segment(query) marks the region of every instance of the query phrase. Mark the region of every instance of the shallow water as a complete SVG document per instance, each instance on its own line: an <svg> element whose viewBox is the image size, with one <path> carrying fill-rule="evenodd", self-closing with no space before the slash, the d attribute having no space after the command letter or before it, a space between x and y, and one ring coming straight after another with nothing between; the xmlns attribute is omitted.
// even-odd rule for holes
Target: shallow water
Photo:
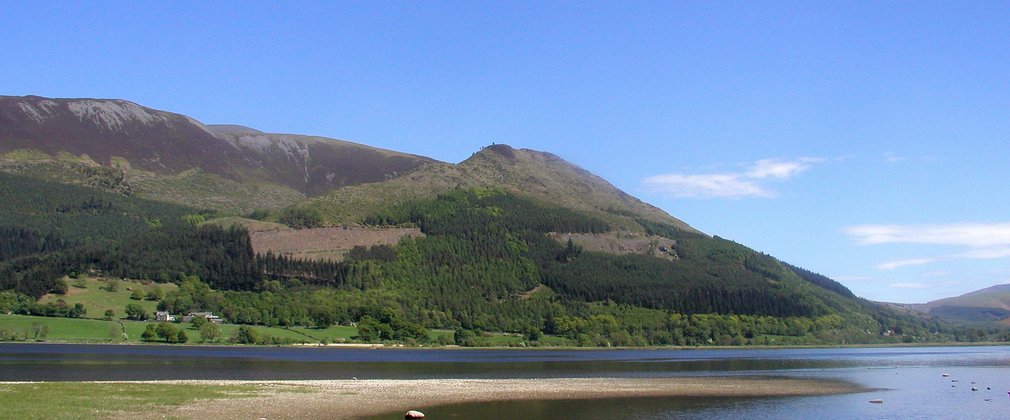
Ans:
<svg viewBox="0 0 1010 420"><path fill-rule="evenodd" d="M1010 419L1010 367L961 367L947 368L919 366L883 369L851 368L828 372L806 372L782 375L801 377L822 377L845 380L880 389L854 394L807 397L749 398L627 398L549 401L514 401L460 404L422 408L429 418L449 418L472 419L501 418L503 413L508 413L508 418L533 419L670 419L693 418L718 419L761 418L768 419L932 419L937 418ZM391 413L374 419L397 418L403 413ZM970 391L972 379L981 390ZM869 403L870 399L882 399L882 404ZM950 377L944 378L941 372L950 373Z"/></svg>
<svg viewBox="0 0 1010 420"><path fill-rule="evenodd" d="M774 376L841 379L875 389L869 392L836 396L772 398L624 398L583 401L525 401L466 404L422 408L432 418L590 418L607 419L740 418L747 417L823 419L842 418L1010 418L1010 347L924 347L890 348L691 350L512 350L300 348L23 344L0 344L0 381L210 379L491 378L733 376ZM377 418L402 418L402 411ZM870 399L882 399L884 404L869 404ZM971 392L972 380L980 390Z"/></svg>

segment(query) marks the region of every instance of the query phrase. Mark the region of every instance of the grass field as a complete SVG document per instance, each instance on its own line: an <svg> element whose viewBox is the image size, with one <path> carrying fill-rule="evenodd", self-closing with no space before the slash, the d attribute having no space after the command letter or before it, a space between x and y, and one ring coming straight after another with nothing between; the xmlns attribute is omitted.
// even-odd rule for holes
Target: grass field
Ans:
<svg viewBox="0 0 1010 420"><path fill-rule="evenodd" d="M0 417L14 419L75 419L147 417L168 407L178 406L198 400L253 397L267 391L260 385L228 385L125 383L49 382L39 383L0 384L0 393L4 402Z"/></svg>
<svg viewBox="0 0 1010 420"><path fill-rule="evenodd" d="M131 341L138 341L141 333L145 327L145 323L133 321L110 321L87 319L78 319L16 315L0 315L0 331L4 331L8 335L14 335L20 340L34 341L38 340L49 341L86 342L90 343L109 342L123 342L123 331L124 325Z"/></svg>
<svg viewBox="0 0 1010 420"><path fill-rule="evenodd" d="M87 277L82 277L78 279L67 279L69 287L66 295L45 295L39 303L47 303L62 299L70 306L79 303L83 304L86 310L85 318L103 319L106 309L112 309L115 313L115 318L125 318L125 307L129 304L140 304L151 317L156 310L157 302L144 299L138 300L131 299L134 290L140 290L144 296L156 287L166 294L179 288L174 283L153 283L147 284L137 281L110 279L102 279ZM116 282L115 291L108 291L109 282Z"/></svg>
<svg viewBox="0 0 1010 420"><path fill-rule="evenodd" d="M357 336L358 332L356 327L335 325L324 329L305 327L291 327L289 331L313 338L318 342L334 343L349 342L353 341L353 337Z"/></svg>
<svg viewBox="0 0 1010 420"><path fill-rule="evenodd" d="M108 321L104 320L45 317L18 315L0 315L0 333L15 336L17 340L34 341L87 343L144 343L139 339L144 330L151 322L119 320ZM261 337L267 336L299 343L320 343L322 337L327 337L329 342L349 341L351 336L357 334L356 329L349 327L333 327L322 330L303 328L286 329L262 326L250 326ZM240 326L231 324L221 324L221 338L213 343L227 343L228 338L235 335ZM177 328L183 328L189 338L189 344L201 344L199 332L188 324L175 324ZM122 336L125 327L126 339ZM36 334L36 324L40 332Z"/></svg>

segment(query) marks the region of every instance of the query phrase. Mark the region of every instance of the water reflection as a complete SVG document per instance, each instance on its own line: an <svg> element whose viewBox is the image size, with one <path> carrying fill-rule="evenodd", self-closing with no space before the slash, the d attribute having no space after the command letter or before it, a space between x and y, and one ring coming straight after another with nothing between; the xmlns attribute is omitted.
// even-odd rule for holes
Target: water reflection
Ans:
<svg viewBox="0 0 1010 420"><path fill-rule="evenodd" d="M889 368L923 366L1010 366L1010 347L936 348L674 350L529 350L383 349L156 346L26 344L0 344L0 381L45 380L265 379L424 378L526 378L549 377L658 377L714 374L725 375L815 371L851 368Z"/></svg>

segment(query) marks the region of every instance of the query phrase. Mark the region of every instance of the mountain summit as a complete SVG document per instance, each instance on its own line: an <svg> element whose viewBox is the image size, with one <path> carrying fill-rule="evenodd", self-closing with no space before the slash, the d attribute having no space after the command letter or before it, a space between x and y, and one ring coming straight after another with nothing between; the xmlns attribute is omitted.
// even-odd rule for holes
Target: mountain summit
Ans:
<svg viewBox="0 0 1010 420"><path fill-rule="evenodd" d="M670 224L684 230L697 233L693 228L656 207L643 202L622 191L603 179L550 153L526 149L517 149L505 144L494 144L483 148L459 164L438 163L427 165L410 174L384 182L344 187L307 201L306 205L318 208L334 218L333 223L353 221L390 203L431 198L445 191L478 187L503 188L511 192L525 195L566 207L582 211L605 220L619 230L641 231L638 219Z"/></svg>

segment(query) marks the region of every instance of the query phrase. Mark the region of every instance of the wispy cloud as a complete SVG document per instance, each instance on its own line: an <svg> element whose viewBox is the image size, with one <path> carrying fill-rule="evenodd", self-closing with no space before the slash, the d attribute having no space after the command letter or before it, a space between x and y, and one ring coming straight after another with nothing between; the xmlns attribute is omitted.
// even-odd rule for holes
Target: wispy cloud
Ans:
<svg viewBox="0 0 1010 420"><path fill-rule="evenodd" d="M979 248L1010 245L1010 223L958 223L956 224L930 225L859 225L846 228L842 230L858 242L864 244L881 244L896 243L946 245L958 245Z"/></svg>
<svg viewBox="0 0 1010 420"><path fill-rule="evenodd" d="M913 258L883 262L876 265L878 270L893 270L904 267L929 264L943 261L973 259L993 259L1010 258L1010 223L957 223L953 224L921 225L859 225L846 228L842 231L859 243L868 245L885 244L908 244L953 246L968 247L967 251L951 253L939 256Z"/></svg>
<svg viewBox="0 0 1010 420"><path fill-rule="evenodd" d="M956 257L970 259L997 259L1010 257L1010 248L986 248L984 249L978 249L972 250L956 255Z"/></svg>
<svg viewBox="0 0 1010 420"><path fill-rule="evenodd" d="M843 282L854 281L864 281L873 280L873 277L857 275L834 275L829 277L834 280Z"/></svg>
<svg viewBox="0 0 1010 420"><path fill-rule="evenodd" d="M876 266L879 270L893 270L900 267L929 264L937 260L934 258L915 258L913 259L908 259L892 261L881 263Z"/></svg>
<svg viewBox="0 0 1010 420"><path fill-rule="evenodd" d="M825 160L821 158L806 157L793 160L763 159L749 165L745 171L707 174L686 174L678 173L658 175L644 179L643 183L657 191L683 198L726 198L771 197L776 194L765 185L768 180L787 180L807 170L814 164Z"/></svg>
<svg viewBox="0 0 1010 420"><path fill-rule="evenodd" d="M754 163L744 176L754 179L764 179L768 178L781 179L788 179L809 169L815 163L819 163L825 160L821 158L815 158L808 157L790 161L785 161L773 159L763 159Z"/></svg>
<svg viewBox="0 0 1010 420"><path fill-rule="evenodd" d="M891 152L888 152L884 154L884 158L885 162L891 163L895 163L902 162L908 160L908 158L903 156L898 156Z"/></svg>
<svg viewBox="0 0 1010 420"><path fill-rule="evenodd" d="M894 283L888 285L893 288L906 289L925 289L930 287L930 285L926 283L918 282L900 282Z"/></svg>
<svg viewBox="0 0 1010 420"><path fill-rule="evenodd" d="M754 197L768 197L772 195L770 191L760 185L752 179L748 179L740 174L707 174L703 175L669 174L653 176L645 179L644 183L657 191L668 193L676 197L687 198L731 198Z"/></svg>

